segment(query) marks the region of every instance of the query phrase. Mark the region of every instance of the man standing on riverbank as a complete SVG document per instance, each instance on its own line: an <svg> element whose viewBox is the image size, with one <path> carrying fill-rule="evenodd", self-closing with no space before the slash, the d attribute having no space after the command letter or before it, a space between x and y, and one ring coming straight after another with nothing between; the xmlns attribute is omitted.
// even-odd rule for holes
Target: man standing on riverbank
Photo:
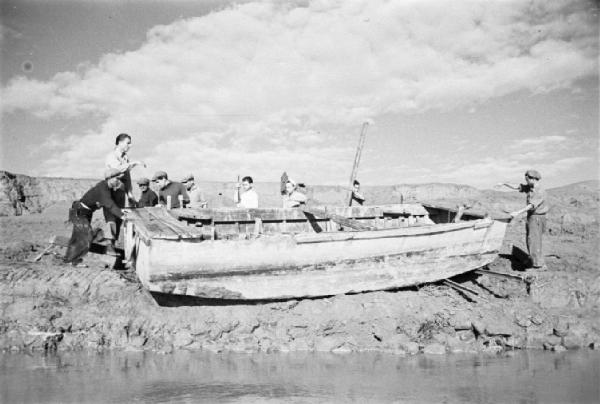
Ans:
<svg viewBox="0 0 600 404"><path fill-rule="evenodd" d="M151 180L156 183L159 190L158 195L158 200L159 204L168 208L182 208L189 204L190 199L184 185L180 183L170 181L166 172L162 171L157 171ZM182 200L180 204L179 199L180 195Z"/></svg>
<svg viewBox="0 0 600 404"><path fill-rule="evenodd" d="M122 185L121 179L124 174L118 170L114 169L107 169L104 174L104 180L98 183L84 194L80 200L73 203L69 216L69 220L73 223L73 230L63 262L75 265L79 263L83 257L89 250L93 236L91 226L91 222L94 211L100 208L110 212L113 216L121 220L125 212L117 205L113 198L112 191L119 189ZM107 245L107 254L117 256L114 246L114 240L111 240L111 244Z"/></svg>
<svg viewBox="0 0 600 404"><path fill-rule="evenodd" d="M526 184L513 185L506 183L501 183L497 186L503 186L526 193L526 206L519 210L509 213L514 218L527 211L526 234L526 242L532 266L539 269L545 269L542 248L542 237L546 227L546 215L549 209L545 190L540 186L541 174L535 170L531 169L526 171L525 176Z"/></svg>
<svg viewBox="0 0 600 404"><path fill-rule="evenodd" d="M117 169L122 175L122 182L120 187L111 191L113 199L119 208L123 208L134 204L135 200L133 196L130 170L137 165L146 165L140 161L130 161L127 153L131 147L131 136L125 133L120 133L115 140L115 149L106 156L105 163L106 169ZM104 209L104 215L107 226L105 233L106 237L112 240L113 246L119 236L120 230L122 222L119 218L114 216L110 210Z"/></svg>

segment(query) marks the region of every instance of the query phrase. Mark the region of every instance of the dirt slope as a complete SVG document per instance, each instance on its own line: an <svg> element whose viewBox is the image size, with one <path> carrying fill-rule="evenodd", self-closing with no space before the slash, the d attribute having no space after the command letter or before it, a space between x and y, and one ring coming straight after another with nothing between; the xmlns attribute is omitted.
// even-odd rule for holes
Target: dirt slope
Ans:
<svg viewBox="0 0 600 404"><path fill-rule="evenodd" d="M59 256L47 255L38 263L28 262L44 248L51 234L70 235L70 227L65 223L68 201L77 190L70 187L67 195L46 196L38 206L47 204L42 213L0 217L0 350L115 349L152 350L164 352L180 349L242 352L308 350L341 352L375 350L397 354L464 352L498 352L509 349L535 348L557 350L600 347L600 277L598 243L598 182L589 182L550 190L549 235L544 239L548 271L528 273L534 280L528 292L524 282L481 275L467 275L454 280L479 292L481 298L471 301L455 291L441 284L391 292L379 292L253 305L217 306L161 307L136 281L135 274L110 269L113 262L106 257L91 254L86 257L87 268L74 268L62 265ZM447 204L468 202L484 209L503 208L511 210L524 204L523 194L483 191L464 186L427 184L406 186L364 188L371 201L392 202L399 195L427 196ZM496 270L522 275L510 254L514 244L524 249L524 221L518 219L510 225L500 257L490 266ZM345 197L345 190L333 187L314 187L311 194L315 200L335 201ZM231 190L230 184L214 184L210 192ZM89 186L81 181L79 190Z"/></svg>

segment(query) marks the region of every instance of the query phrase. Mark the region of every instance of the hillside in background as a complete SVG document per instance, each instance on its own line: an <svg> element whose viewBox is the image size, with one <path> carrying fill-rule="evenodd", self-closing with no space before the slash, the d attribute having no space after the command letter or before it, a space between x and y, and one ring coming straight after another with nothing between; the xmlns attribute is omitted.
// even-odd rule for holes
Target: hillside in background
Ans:
<svg viewBox="0 0 600 404"><path fill-rule="evenodd" d="M433 183L429 184L404 184L389 186L362 186L368 204L385 204L407 202L430 202L443 201L445 205L453 205L466 204L477 210L512 211L524 205L524 195L518 193L490 190L481 190L465 185ZM66 208L70 202L79 198L99 180L88 179L33 177L0 171L0 216L25 215L39 213L51 206L58 204ZM597 225L599 216L600 184L597 179L568 185L548 190L552 222L561 228L570 228L573 232L582 225ZM342 205L347 203L348 191L344 186L310 185L305 189L310 201L317 204ZM198 182L209 202L209 207L233 206L234 182ZM260 207L281 207L280 183L256 183L255 187L260 197Z"/></svg>

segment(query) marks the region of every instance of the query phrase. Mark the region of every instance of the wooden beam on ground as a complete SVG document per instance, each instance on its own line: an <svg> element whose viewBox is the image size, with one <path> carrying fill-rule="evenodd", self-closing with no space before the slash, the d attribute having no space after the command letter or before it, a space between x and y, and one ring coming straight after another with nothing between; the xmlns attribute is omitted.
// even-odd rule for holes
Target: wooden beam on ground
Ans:
<svg viewBox="0 0 600 404"><path fill-rule="evenodd" d="M482 269L476 269L474 272L478 274L494 276L512 279L523 281L525 281L525 280L522 276L509 274L505 273L488 270Z"/></svg>
<svg viewBox="0 0 600 404"><path fill-rule="evenodd" d="M465 292L467 292L474 296L475 296L476 299L480 299L484 301L488 301L484 297L480 296L478 292L474 290L459 284L448 279L446 279L442 282L446 285L458 291Z"/></svg>

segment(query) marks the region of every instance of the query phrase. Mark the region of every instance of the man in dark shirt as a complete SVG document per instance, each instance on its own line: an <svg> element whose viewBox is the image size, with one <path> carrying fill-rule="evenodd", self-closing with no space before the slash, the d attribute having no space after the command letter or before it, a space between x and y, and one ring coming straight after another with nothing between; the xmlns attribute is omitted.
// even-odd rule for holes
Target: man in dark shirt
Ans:
<svg viewBox="0 0 600 404"><path fill-rule="evenodd" d="M69 219L73 224L73 230L63 262L77 265L88 251L93 237L92 234L91 223L93 212L98 209L102 208L108 211L117 218L122 219L124 214L123 210L119 207L112 197L111 190L115 190L121 187L122 183L120 179L123 175L118 169L107 169L104 175L105 179L101 181L88 190L79 201L73 202L72 208L69 213ZM111 255L117 255L114 249L112 242L107 248L107 253Z"/></svg>
<svg viewBox="0 0 600 404"><path fill-rule="evenodd" d="M173 182L169 180L166 172L162 171L158 171L154 175L152 180L157 184L159 190L158 197L159 204L167 207L167 209L184 207L191 202L187 192L187 191L184 185L178 182ZM179 201L181 195L181 203ZM168 205L170 200L170 206Z"/></svg>
<svg viewBox="0 0 600 404"><path fill-rule="evenodd" d="M138 208L148 207L152 207L158 205L158 197L156 193L149 188L150 180L147 178L142 178L137 181L141 192L141 195L137 204Z"/></svg>

